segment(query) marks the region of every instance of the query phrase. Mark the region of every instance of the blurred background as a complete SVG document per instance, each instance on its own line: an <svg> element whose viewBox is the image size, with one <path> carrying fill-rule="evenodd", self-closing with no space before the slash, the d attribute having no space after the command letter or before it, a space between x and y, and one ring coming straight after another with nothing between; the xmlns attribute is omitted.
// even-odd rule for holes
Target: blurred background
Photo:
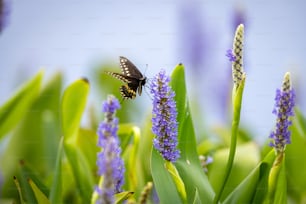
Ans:
<svg viewBox="0 0 306 204"><path fill-rule="evenodd" d="M243 22L245 26L245 69L247 77L242 110L242 126L250 130L257 141L261 143L267 138L275 123L275 118L272 112L274 104L275 89L280 88L285 72L290 71L294 88L296 89L298 105L305 114L306 110L306 76L304 72L306 68L306 20L306 4L303 0L283 1L266 1L262 0L248 1L215 1L211 0L193 1L176 1L172 0L158 1L122 1L100 0L85 1L77 0L29 0L23 1L1 0L0 11L1 18L0 25L0 100L1 104L7 100L16 88L43 68L48 77L59 71L64 75L64 86L81 77L87 77L91 83L91 98L88 104L94 104L99 110L103 96L96 82L99 81L97 74L101 68L120 72L118 57L122 55L131 60L150 79L163 67L169 75L178 62L185 64L188 92L198 132L208 132L211 127L221 124L229 124L230 118L231 65L226 56L226 50L231 48L236 26ZM148 88L142 96L122 104L139 103L141 107L136 114L130 111L133 117L130 122L140 123L151 109L149 92ZM100 80L100 84L105 82Z"/></svg>

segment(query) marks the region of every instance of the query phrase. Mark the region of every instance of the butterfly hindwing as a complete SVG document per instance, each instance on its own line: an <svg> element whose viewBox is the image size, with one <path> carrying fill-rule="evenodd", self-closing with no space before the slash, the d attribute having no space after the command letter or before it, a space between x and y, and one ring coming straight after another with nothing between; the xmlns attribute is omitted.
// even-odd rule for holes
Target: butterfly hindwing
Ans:
<svg viewBox="0 0 306 204"><path fill-rule="evenodd" d="M108 72L104 72L120 80L125 83L131 83L131 79L128 78L130 77L125 76L125 75L113 72L112 72L106 71Z"/></svg>
<svg viewBox="0 0 306 204"><path fill-rule="evenodd" d="M130 88L129 86L125 84L124 86L123 84L120 88L120 91L123 98L126 99L134 99L136 96L136 92L135 90Z"/></svg>
<svg viewBox="0 0 306 204"><path fill-rule="evenodd" d="M126 84L121 86L120 89L121 95L122 95L124 99L133 99L136 97L136 93L137 91L140 96L142 92L142 86L144 86L147 78L143 76L143 75L138 69L131 61L124 57L120 56L120 66L123 74L111 72L105 72L108 74L120 80Z"/></svg>

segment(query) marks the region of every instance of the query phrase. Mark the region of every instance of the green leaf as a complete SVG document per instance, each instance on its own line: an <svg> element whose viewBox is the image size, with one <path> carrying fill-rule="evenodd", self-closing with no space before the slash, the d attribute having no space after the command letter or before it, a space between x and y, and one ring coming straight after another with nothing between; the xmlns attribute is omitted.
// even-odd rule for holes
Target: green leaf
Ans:
<svg viewBox="0 0 306 204"><path fill-rule="evenodd" d="M200 199L199 196L197 189L196 188L195 197L193 203L194 204L202 204Z"/></svg>
<svg viewBox="0 0 306 204"><path fill-rule="evenodd" d="M173 180L171 176L164 166L164 161L161 155L153 148L152 150L151 159L151 170L154 183L159 199L161 204L174 203L182 203L182 202L179 195Z"/></svg>
<svg viewBox="0 0 306 204"><path fill-rule="evenodd" d="M46 196L37 186L30 178L28 181L35 195L37 202L40 203L49 204L50 202Z"/></svg>
<svg viewBox="0 0 306 204"><path fill-rule="evenodd" d="M284 201L280 203L286 203L287 199L286 177L285 170L285 154L283 153L278 153L277 155L270 171L268 185L268 195L267 199L269 203L278 203L281 201Z"/></svg>
<svg viewBox="0 0 306 204"><path fill-rule="evenodd" d="M32 102L25 115L21 120L20 124L15 128L10 136L8 144L5 146L5 150L1 156L1 163L6 164L1 166L1 170L4 178L10 178L14 175L17 175L18 168L18 163L21 159L31 166L35 167L35 171L45 177L41 179L44 180L46 176L52 174L55 165L56 151L59 142L60 134L59 111L59 102L61 87L61 75L57 74L52 79L48 81L40 92ZM3 195L6 196L15 193L12 182L8 179L5 179L3 186ZM35 93L35 88L33 90Z"/></svg>
<svg viewBox="0 0 306 204"><path fill-rule="evenodd" d="M132 196L133 196L134 193L131 191L127 191L123 192L115 194L115 203L121 203L126 200Z"/></svg>
<svg viewBox="0 0 306 204"><path fill-rule="evenodd" d="M258 164L260 160L259 155L258 145L253 142L249 142L241 145L237 147L236 151L236 155L233 164L232 170L224 190L222 200L236 188L254 168ZM213 159L213 163L210 164L208 174L209 180L214 189L220 189L223 180L219 178L223 178L225 173L226 165L228 160L229 150L228 148L224 148L219 150L215 152Z"/></svg>
<svg viewBox="0 0 306 204"><path fill-rule="evenodd" d="M293 124L291 127L292 134L291 135L291 141L292 143L286 146L286 160L285 158L287 175L288 176L287 183L288 192L290 193L290 197L297 203L303 203L306 199L306 178L305 174L306 170L305 158L306 152L306 122L305 118L302 114L299 109L295 109L295 115L293 118Z"/></svg>
<svg viewBox="0 0 306 204"><path fill-rule="evenodd" d="M139 175L136 169L138 161L140 160L137 160L137 155L139 147L140 134L140 130L137 126L129 124L124 124L126 125L120 125L118 134L119 134L120 141L124 141L123 147L124 151L122 152L122 156L124 159L125 166L128 173L129 174L125 174L126 178L125 179L125 186L129 189L136 189L139 184L138 179L139 181ZM121 134L123 133L123 129L125 130L125 134Z"/></svg>
<svg viewBox="0 0 306 204"><path fill-rule="evenodd" d="M38 174L27 165L24 161L20 161L20 176L21 188L24 193L25 200L30 203L37 203L34 192L32 191L31 186L30 186L28 181L29 179L34 180L42 191L47 195L49 194L49 190L43 183L40 179Z"/></svg>
<svg viewBox="0 0 306 204"><path fill-rule="evenodd" d="M64 144L72 143L72 145L76 141L80 123L82 115L84 111L89 91L89 84L87 80L88 79L79 79L66 88L62 98L61 108L62 120L62 127L64 138Z"/></svg>
<svg viewBox="0 0 306 204"><path fill-rule="evenodd" d="M54 174L53 181L49 197L51 203L61 203L62 201L62 166L63 148L63 138L62 138L58 147L58 151L57 156L55 170Z"/></svg>
<svg viewBox="0 0 306 204"><path fill-rule="evenodd" d="M276 188L274 202L272 203L287 203L287 186L285 162L285 157L284 157L278 177L277 184Z"/></svg>
<svg viewBox="0 0 306 204"><path fill-rule="evenodd" d="M223 202L224 204L231 203L263 203L263 199L264 199L267 191L268 175L274 159L275 158L274 151L271 151L271 152L260 164L256 166L248 176L229 194Z"/></svg>
<svg viewBox="0 0 306 204"><path fill-rule="evenodd" d="M186 202L186 195L185 186L178 172L175 167L171 162L167 161L165 163L165 167L168 171L172 177L173 180L176 186L176 188L178 191L183 201Z"/></svg>
<svg viewBox="0 0 306 204"><path fill-rule="evenodd" d="M83 136L79 134L79 127L82 115L84 111L86 103L89 90L89 86L88 81L84 79L81 79L76 81L67 87L63 94L61 106L62 120L62 127L64 138L64 148L65 152L73 171L75 180L78 188L80 192L84 203L89 203L91 199L91 195L94 185L94 180L92 176L92 173L85 155L81 152L83 151L79 149L79 138Z"/></svg>
<svg viewBox="0 0 306 204"><path fill-rule="evenodd" d="M15 127L29 110L29 108L34 100L35 100L39 92L43 75L43 72L41 71L34 77L30 80L24 84L22 86L5 104L0 107L0 139L14 127Z"/></svg>
<svg viewBox="0 0 306 204"><path fill-rule="evenodd" d="M260 175L259 179L253 199L252 203L263 203L265 198L267 194L268 188L268 182L270 170L273 164L275 158L275 154L274 149L271 149L270 147L270 152L265 156L261 163L263 164L260 167Z"/></svg>
<svg viewBox="0 0 306 204"><path fill-rule="evenodd" d="M185 185L187 196L187 203L192 203L195 198L195 190L197 188L200 199L202 203L211 203L213 198L214 193L204 172L201 166L196 149L197 149L195 132L194 130L193 123L186 95L186 88L184 66L181 64L179 64L172 73L171 80L170 84L175 93L175 99L177 106L178 116L177 118L179 127L178 128L178 137L179 143L178 147L181 152L181 156L175 164L180 176L182 179Z"/></svg>

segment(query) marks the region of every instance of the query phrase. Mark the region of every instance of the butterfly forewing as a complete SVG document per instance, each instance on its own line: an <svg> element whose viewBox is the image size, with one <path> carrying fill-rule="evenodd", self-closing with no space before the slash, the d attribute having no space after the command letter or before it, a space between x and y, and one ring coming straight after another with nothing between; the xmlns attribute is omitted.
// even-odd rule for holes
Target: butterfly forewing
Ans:
<svg viewBox="0 0 306 204"><path fill-rule="evenodd" d="M123 74L131 77L139 79L143 78L143 75L142 74L138 69L131 61L126 58L122 56L120 56L120 64Z"/></svg>

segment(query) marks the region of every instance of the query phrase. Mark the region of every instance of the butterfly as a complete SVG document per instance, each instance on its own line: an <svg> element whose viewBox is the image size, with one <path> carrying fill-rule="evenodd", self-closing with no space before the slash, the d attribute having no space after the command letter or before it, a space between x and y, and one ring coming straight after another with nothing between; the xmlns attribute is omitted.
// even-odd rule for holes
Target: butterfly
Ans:
<svg viewBox="0 0 306 204"><path fill-rule="evenodd" d="M146 83L147 78L144 76L132 62L126 58L122 56L119 57L120 61L120 65L122 73L123 74L112 72L105 72L108 74L120 80L126 84L122 85L120 88L120 92L124 100L125 99L134 99L136 96L136 92L138 92L139 96L140 96L142 92L142 88Z"/></svg>

